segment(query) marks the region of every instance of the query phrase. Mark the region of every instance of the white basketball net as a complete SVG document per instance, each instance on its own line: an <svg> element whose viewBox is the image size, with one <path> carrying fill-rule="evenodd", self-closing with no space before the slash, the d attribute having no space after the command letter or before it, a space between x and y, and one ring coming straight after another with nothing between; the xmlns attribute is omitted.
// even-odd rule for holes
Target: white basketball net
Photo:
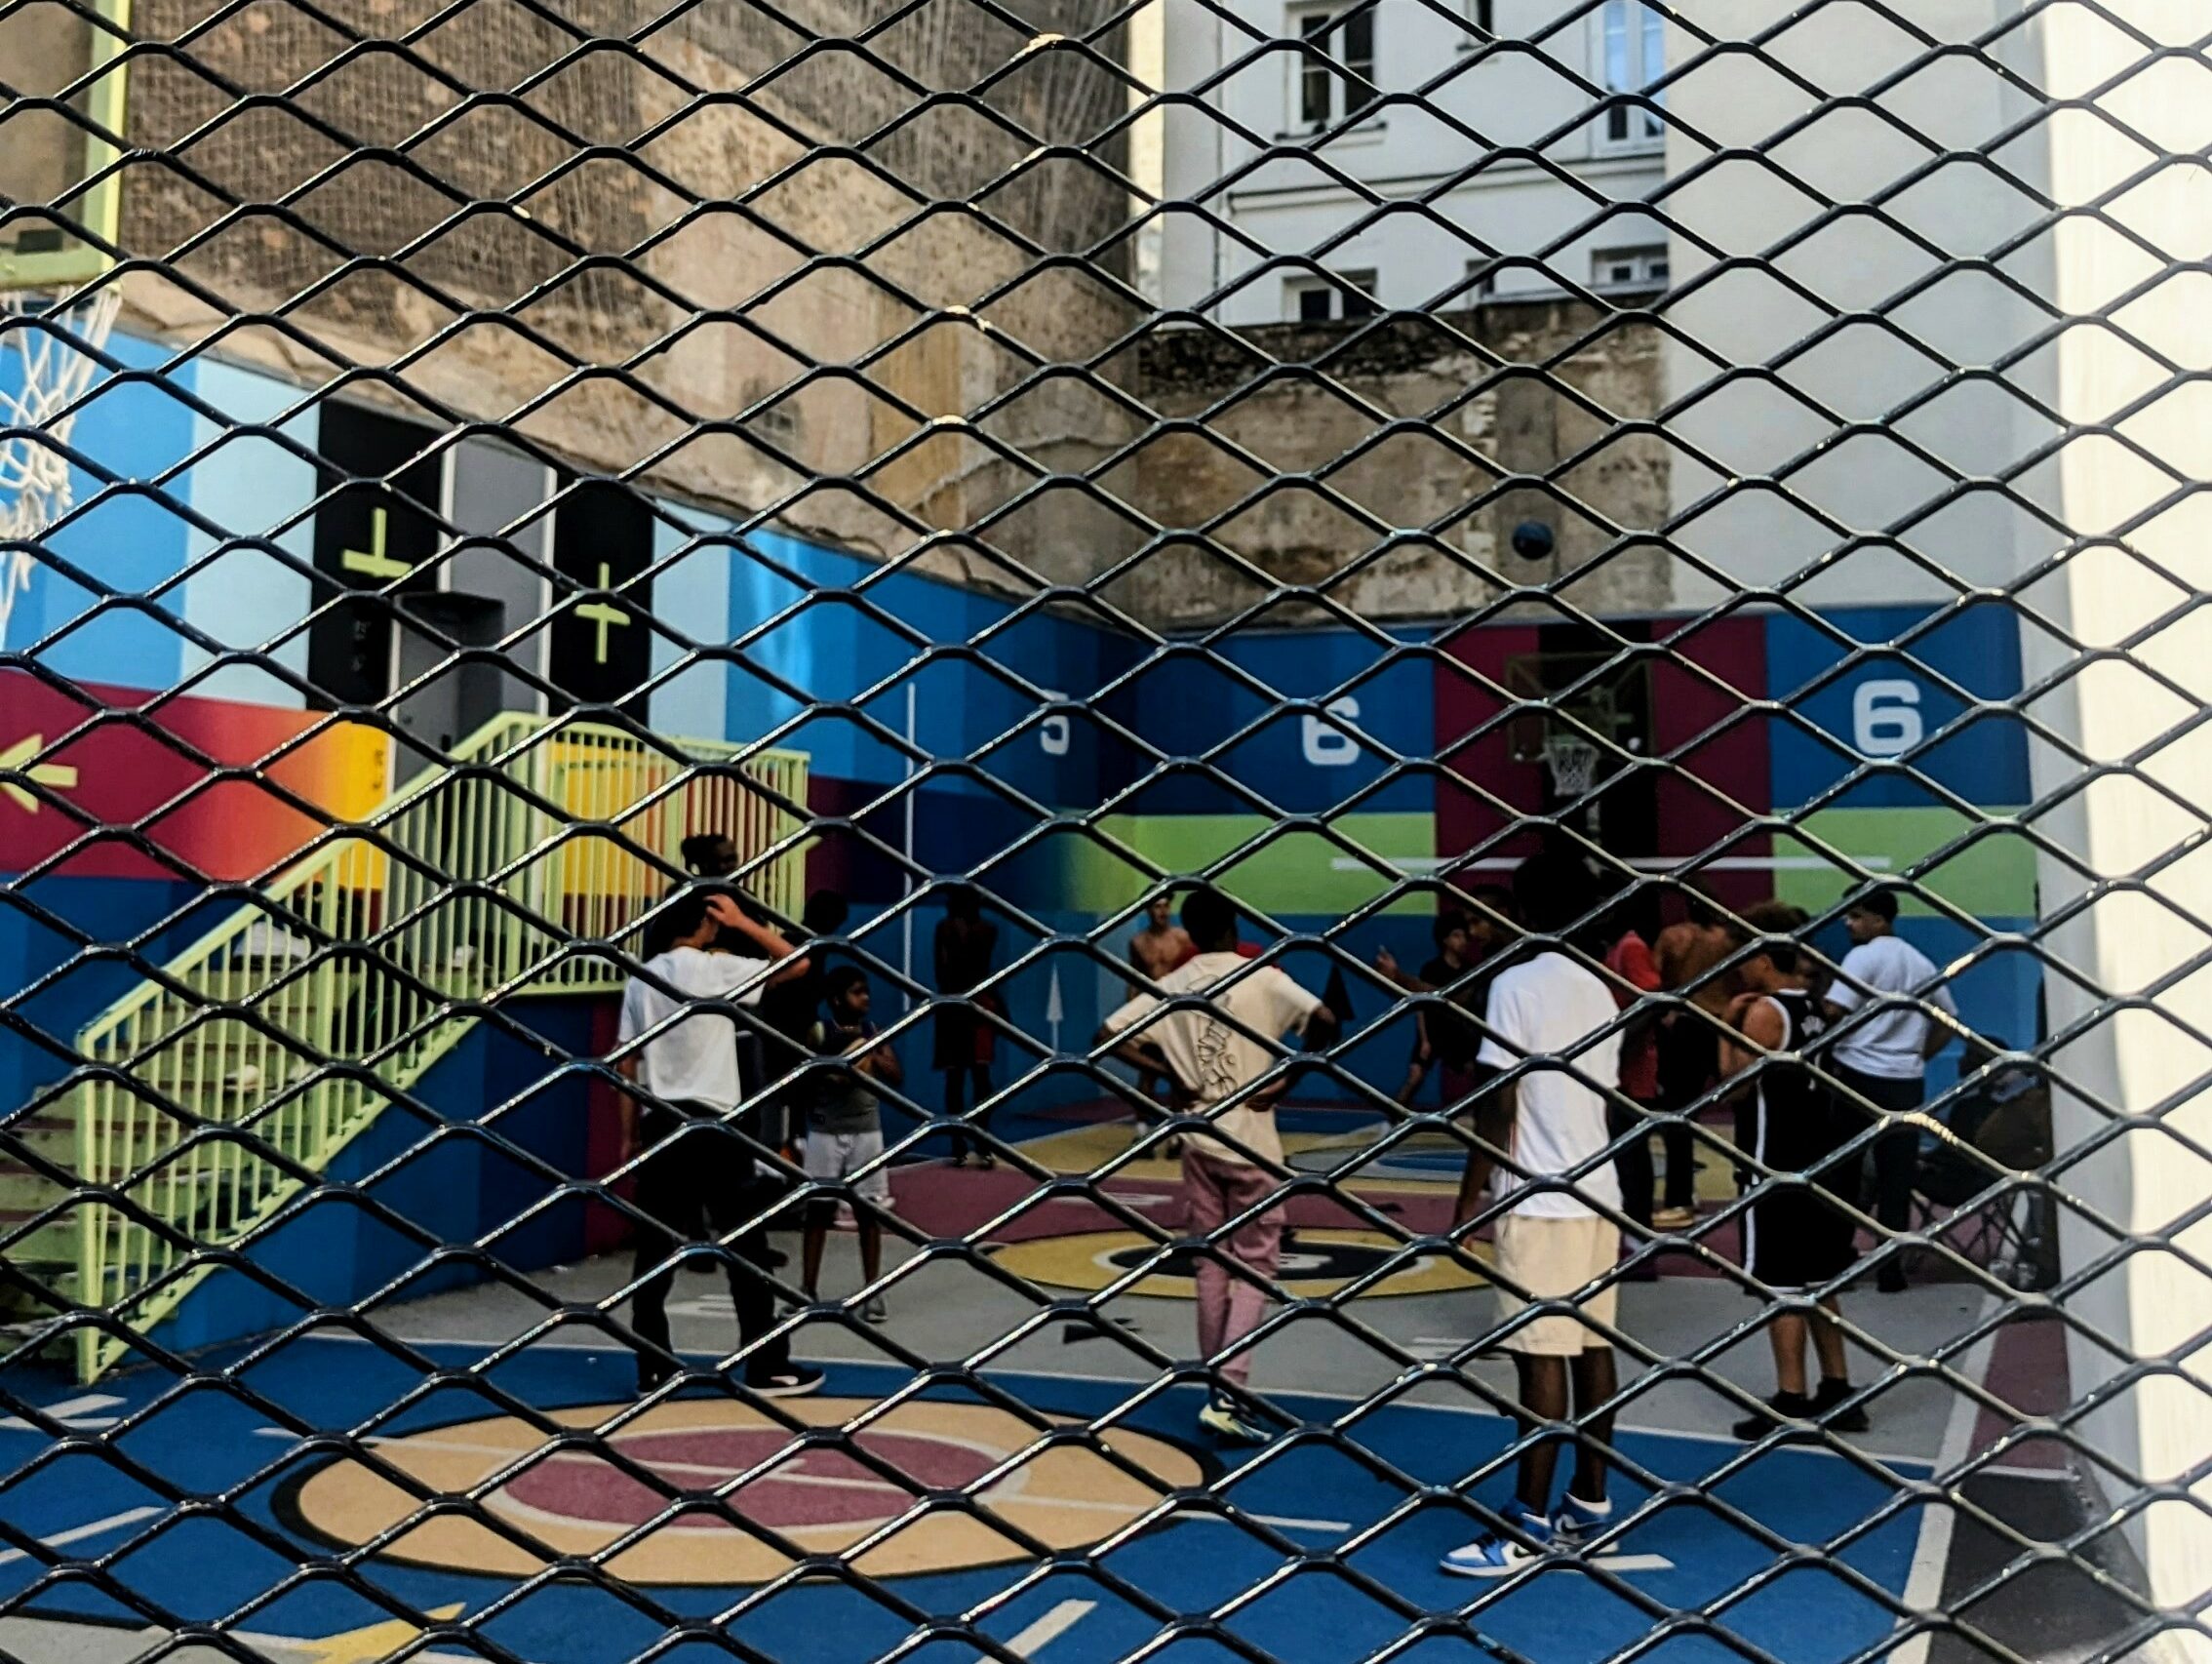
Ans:
<svg viewBox="0 0 2212 1664"><path fill-rule="evenodd" d="M0 437L0 541L34 539L68 507L71 486L68 459L35 435L44 434L55 444L65 443L75 413L68 408L82 395L99 364L91 353L104 345L115 320L120 292L111 285L83 299L56 307L36 293L0 297L0 426L13 430ZM12 611L37 569L33 552L20 547L0 552L0 642L4 642Z"/></svg>
<svg viewBox="0 0 2212 1664"><path fill-rule="evenodd" d="M1552 734L1544 741L1543 758L1550 773L1555 791L1560 798L1571 801L1587 795L1595 783L1600 753L1598 745L1572 734Z"/></svg>

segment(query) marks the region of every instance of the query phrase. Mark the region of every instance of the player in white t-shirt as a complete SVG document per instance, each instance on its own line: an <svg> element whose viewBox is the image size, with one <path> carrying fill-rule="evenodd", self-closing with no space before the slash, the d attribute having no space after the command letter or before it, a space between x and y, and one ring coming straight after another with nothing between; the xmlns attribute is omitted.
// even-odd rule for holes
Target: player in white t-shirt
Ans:
<svg viewBox="0 0 2212 1664"><path fill-rule="evenodd" d="M640 1344L638 1369L640 1394L653 1393L674 1374L665 1306L681 1245L731 1239L726 1266L743 1347L756 1348L746 1362L746 1385L763 1396L795 1396L818 1389L823 1372L790 1359L785 1339L763 1340L774 1322L774 1291L764 1272L768 1248L765 1228L746 1225L752 1208L754 1158L735 1127L741 1095L735 1022L724 1012L689 1010L695 1001L756 1006L765 986L804 973L809 963L772 928L753 921L727 891L692 889L667 901L658 917L671 945L646 962L625 986L619 1016L617 1072L639 1090L625 1104L624 1156L642 1151L633 1203L644 1218L635 1229L632 1328ZM751 943L760 958L710 950L727 932Z"/></svg>
<svg viewBox="0 0 2212 1664"><path fill-rule="evenodd" d="M1936 966L1926 955L1894 933L1899 900L1895 890L1877 886L1853 900L1844 920L1853 941L1825 996L1828 1014L1837 1025L1826 1065L1852 1106L1852 1094L1874 1104L1884 1116L1903 1116L1918 1110L1924 1099L1924 1065L1955 1036L1957 1008ZM1920 1142L1918 1127L1905 1122L1877 1135L1868 1155L1874 1169L1876 1218L1889 1232L1909 1232ZM1889 1294L1907 1287L1901 1257L1893 1251L1879 1266L1876 1288ZM1954 1020L1947 1023L1929 1016L1928 1006Z"/></svg>
<svg viewBox="0 0 2212 1664"><path fill-rule="evenodd" d="M1268 1202L1278 1188L1284 1156L1272 1102L1281 1082L1258 1085L1284 1055L1275 1038L1300 1032L1310 1045L1324 1043L1336 1027L1333 1012L1278 968L1256 964L1238 953L1235 906L1216 891L1200 889L1185 900L1180 918L1200 953L1156 982L1161 994L1141 993L1107 1017L1097 1044L1116 1043L1113 1055L1174 1083L1176 1111L1203 1115L1218 1135L1195 1134L1185 1138L1181 1159L1187 1232L1207 1242L1195 1273L1199 1349L1228 1390L1214 1391L1199 1416L1203 1428L1228 1443L1264 1444L1268 1433L1242 1412L1233 1394L1248 1381L1252 1354L1235 1348L1261 1321L1280 1262L1284 1211ZM1262 1210L1223 1235L1224 1226L1257 1208ZM1235 1260L1244 1274L1232 1274L1224 1258Z"/></svg>
<svg viewBox="0 0 2212 1664"><path fill-rule="evenodd" d="M1617 1370L1610 1341L1584 1323L1615 1326L1622 1192L1609 1149L1608 1094L1618 1090L1622 1012L1607 983L1568 951L1532 944L1491 981L1480 1062L1518 1074L1478 1102L1477 1131L1485 1144L1508 1151L1507 1164L1472 1150L1457 1201L1456 1222L1462 1225L1481 1211L1486 1194L1512 1206L1497 1221L1494 1261L1500 1323L1516 1325L1497 1343L1514 1357L1525 1426L1567 1421L1571 1409L1585 1419L1567 1493L1555 1510L1550 1499L1559 1450L1552 1440L1533 1445L1520 1459L1516 1497L1502 1512L1510 1529L1485 1534L1443 1557L1442 1570L1462 1576L1499 1576L1526 1564L1549 1545L1569 1545L1610 1519L1604 1455L1611 1437ZM1590 871L1577 856L1546 853L1524 862L1515 873L1514 895L1522 923L1533 933L1561 936L1593 929L1598 896ZM1531 1302L1560 1302L1566 1309L1528 1318Z"/></svg>

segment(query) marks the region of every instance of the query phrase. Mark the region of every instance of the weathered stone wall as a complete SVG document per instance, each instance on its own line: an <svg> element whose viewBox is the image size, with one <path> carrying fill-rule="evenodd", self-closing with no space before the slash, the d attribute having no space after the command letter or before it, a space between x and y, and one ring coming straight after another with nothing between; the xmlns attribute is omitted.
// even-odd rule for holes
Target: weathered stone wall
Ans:
<svg viewBox="0 0 2212 1664"><path fill-rule="evenodd" d="M1154 329L1126 295L1131 200L1118 180L1126 88L1066 41L1113 15L1112 0L1019 0L1028 33L963 3L899 14L893 0L798 0L776 16L756 7L698 7L656 28L657 0L571 0L566 27L503 0L331 0L318 19L293 6L225 11L217 0L138 0L137 29L169 49L134 70L131 137L149 156L128 178L126 246L174 268L132 278L137 323L285 369L309 386L368 368L348 390L428 416L508 424L565 459L894 558L1000 591L1091 580L1147 547L1152 556L1100 585L1104 599L1148 625L1195 624L1255 605L1278 582L1319 587L1339 605L1380 618L1462 614L1511 582L1576 570L1666 512L1665 447L1611 429L1659 406L1658 343L1649 329L1575 303L1511 303L1391 325L1348 345L1346 326L1271 326L1242 335ZM1635 547L1616 549L1570 591L1579 604L1610 612L1665 605L1665 564ZM1510 526L1527 517L1559 529L1560 555L1538 568L1501 554ZM1154 416L1201 419L1206 431L1147 435ZM1550 482L1481 500L1509 474ZM231 318L275 313L296 333ZM1393 417L1438 423L1377 436Z"/></svg>
<svg viewBox="0 0 2212 1664"><path fill-rule="evenodd" d="M1656 438L1616 434L1617 421L1649 416L1660 405L1661 358L1656 331L1580 301L1503 302L1373 328L1354 342L1352 324L1268 326L1230 336L1189 329L1159 334L1145 343L1140 388L1165 418L1202 419L1205 431L1165 435L1146 446L1127 489L1159 526L1165 547L1116 590L1121 603L1163 626L1216 620L1256 605L1276 582L1316 587L1337 605L1371 618L1446 618L1494 601L1504 586L1580 573L1564 593L1591 612L1647 612L1667 605L1667 564L1655 548L1623 538L1660 525L1668 509L1667 447ZM1531 518L1556 528L1557 554L1534 564L1509 553L1511 528ZM1174 539L1203 530L1229 554ZM1543 483L1497 492L1501 480L1536 475Z"/></svg>
<svg viewBox="0 0 2212 1664"><path fill-rule="evenodd" d="M225 331L221 347L323 384L348 366L388 367L407 384L363 382L362 395L513 426L578 464L649 473L657 485L890 555L985 522L1043 470L1086 466L1130 424L1096 394L1062 384L996 404L1037 363L1088 358L1134 321L1114 290L1129 198L1111 177L1122 143L1098 139L1126 101L1109 71L1040 37L1093 28L1113 11L1107 0L1016 0L1029 35L964 5L928 7L872 37L892 0L809 0L782 13L803 26L867 40L798 57L805 39L757 7L699 7L655 29L653 0L569 0L566 29L504 0L481 0L439 20L443 0L331 0L327 24L290 6L223 12L217 0L138 0L137 30L171 50L134 69L132 139L159 156L129 178L126 247L174 261L176 278L139 274L128 290L137 319L182 340L208 336L234 312L281 312L308 340L260 325ZM987 532L992 550L1076 577L1086 539L1027 509ZM1018 571L945 539L931 558L979 581L1020 586ZM1039 139L1093 149L1102 167L1078 156L1024 165ZM1015 458L933 419L972 415ZM1091 253L1101 270L1036 270L1046 254ZM977 89L983 108L922 104L927 93Z"/></svg>

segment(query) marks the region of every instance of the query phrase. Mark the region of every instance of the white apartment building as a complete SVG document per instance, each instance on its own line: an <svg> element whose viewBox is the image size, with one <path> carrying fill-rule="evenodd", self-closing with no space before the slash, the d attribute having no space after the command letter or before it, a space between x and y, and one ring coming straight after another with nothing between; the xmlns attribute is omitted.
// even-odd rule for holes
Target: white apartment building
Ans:
<svg viewBox="0 0 2212 1664"><path fill-rule="evenodd" d="M1194 100L1165 110L1158 168L1171 210L1158 235L1157 298L1167 307L1200 307L1228 324L1357 316L1364 309L1460 307L1483 298L1553 294L1572 285L1624 296L1664 286L1670 269L1666 228L1638 206L1665 178L1665 124L1634 99L1664 70L1666 32L1662 15L1637 0L1224 0L1217 12L1188 0L1167 0L1144 15L1160 19L1160 86Z"/></svg>

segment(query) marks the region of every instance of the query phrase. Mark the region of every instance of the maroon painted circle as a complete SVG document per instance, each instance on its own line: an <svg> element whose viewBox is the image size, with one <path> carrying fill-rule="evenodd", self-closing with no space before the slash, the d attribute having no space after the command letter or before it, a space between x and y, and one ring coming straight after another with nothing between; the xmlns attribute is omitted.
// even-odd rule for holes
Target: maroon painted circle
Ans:
<svg viewBox="0 0 2212 1664"><path fill-rule="evenodd" d="M994 1465L999 1456L923 1435L872 1429L857 1436L857 1443L889 1471L871 1469L845 1450L817 1447L799 1450L727 1497L731 1509L764 1525L779 1527L882 1522L904 1512L918 1490L952 1488L971 1484ZM670 1504L667 1497L590 1452L577 1449L539 1463L502 1487L518 1504L577 1521L629 1526L656 1517ZM617 1446L630 1461L661 1476L675 1489L706 1493L788 1447L792 1437L777 1427L687 1429L620 1436ZM912 1489L898 1485L896 1475L912 1481Z"/></svg>

